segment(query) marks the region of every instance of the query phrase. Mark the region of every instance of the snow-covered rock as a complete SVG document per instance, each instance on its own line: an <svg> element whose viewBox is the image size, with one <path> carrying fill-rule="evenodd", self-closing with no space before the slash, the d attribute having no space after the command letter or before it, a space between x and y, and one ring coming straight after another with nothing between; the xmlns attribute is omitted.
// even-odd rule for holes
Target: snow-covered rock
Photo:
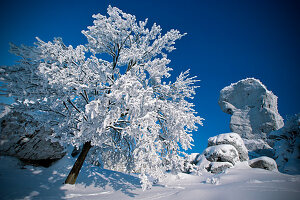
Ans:
<svg viewBox="0 0 300 200"><path fill-rule="evenodd" d="M235 133L223 133L225 134L220 134L216 136L208 138L208 146L213 146L221 144L229 144L235 147L239 154L239 157L240 161L245 161L249 159L248 155L248 151L244 144L243 140L242 139L239 134Z"/></svg>
<svg viewBox="0 0 300 200"><path fill-rule="evenodd" d="M197 153L193 153L189 155L185 158L185 162L184 169L182 171L185 173L190 173L194 171L198 171L199 172L203 171L207 171L209 167L210 163L203 154Z"/></svg>
<svg viewBox="0 0 300 200"><path fill-rule="evenodd" d="M205 156L202 154L198 157L198 161L196 165L197 165L199 171L207 171L209 168L211 162L207 160Z"/></svg>
<svg viewBox="0 0 300 200"><path fill-rule="evenodd" d="M38 122L33 119L31 115L15 112L11 112L1 119L0 151L1 154L4 155L14 156L28 163L45 166L49 166L53 162L61 158L65 155L64 148L57 142L53 142L45 139L51 134L52 134L51 130L47 130L43 127L39 126Z"/></svg>
<svg viewBox="0 0 300 200"><path fill-rule="evenodd" d="M208 171L210 163L202 153L199 157L199 162L198 160L197 166L199 171Z"/></svg>
<svg viewBox="0 0 300 200"><path fill-rule="evenodd" d="M248 150L251 151L266 149L272 149L272 148L265 140L261 139L247 139L243 138L244 143Z"/></svg>
<svg viewBox="0 0 300 200"><path fill-rule="evenodd" d="M219 173L225 170L226 169L233 167L233 165L231 163L227 162L211 162L209 166L209 171L212 173Z"/></svg>
<svg viewBox="0 0 300 200"><path fill-rule="evenodd" d="M273 143L273 141L268 139L269 140L257 139L243 139L244 143L247 148L249 152L248 156L249 154L250 159L262 156L266 156L269 157L274 158L274 152L273 148L269 145L269 143Z"/></svg>
<svg viewBox="0 0 300 200"><path fill-rule="evenodd" d="M278 171L277 166L277 165L274 159L264 156L260 157L259 157L248 161L250 167L254 168L258 168L265 169L271 171Z"/></svg>
<svg viewBox="0 0 300 200"><path fill-rule="evenodd" d="M279 171L286 173L295 174L300 174L300 113L295 115L288 118L286 122L284 127L276 131L271 132L269 136L270 139L274 139L274 143L273 148L275 152L275 156L274 157L277 163Z"/></svg>
<svg viewBox="0 0 300 200"><path fill-rule="evenodd" d="M200 153L191 153L191 154L187 156L186 160L190 163L193 164L197 164L199 161Z"/></svg>
<svg viewBox="0 0 300 200"><path fill-rule="evenodd" d="M221 90L219 100L218 102L223 112L227 113L231 115L230 127L231 131L239 134L242 138L253 140L262 139L267 144L266 140L269 133L272 131L280 129L284 124L282 118L278 112L277 105L277 97L262 84L259 80L252 78L246 78L248 79L241 80L226 87ZM251 150L257 150L253 148L253 144L249 142L245 144L249 151L249 145L247 144L251 144Z"/></svg>
<svg viewBox="0 0 300 200"><path fill-rule="evenodd" d="M220 144L222 145L211 146L206 148L203 153L207 160L211 161L212 162L229 162L233 164L233 165L239 161L239 156L238 152L235 147L229 144Z"/></svg>
<svg viewBox="0 0 300 200"><path fill-rule="evenodd" d="M185 157L185 160L184 169L181 171L185 173L190 173L194 170L196 165L199 161L198 159L200 155L200 153L193 153Z"/></svg>

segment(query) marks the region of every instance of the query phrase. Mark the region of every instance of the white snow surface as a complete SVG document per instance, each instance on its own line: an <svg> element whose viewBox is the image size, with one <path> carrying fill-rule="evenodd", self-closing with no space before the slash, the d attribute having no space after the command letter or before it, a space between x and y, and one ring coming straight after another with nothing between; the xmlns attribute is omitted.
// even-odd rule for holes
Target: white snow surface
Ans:
<svg viewBox="0 0 300 200"><path fill-rule="evenodd" d="M288 175L277 172L273 172L261 169L253 169L248 166L247 162L240 163L222 173L215 175L205 172L200 176L182 173L177 175L168 174L165 180L153 185L152 189L143 191L136 175L129 175L122 173L84 165L75 185L63 185L64 180L75 159L65 156L64 158L48 168L26 166L22 166L17 159L10 157L0 157L0 200L19 199L33 199L54 200L62 199L79 200L114 199L121 200L131 199L148 200L152 199L193 200L197 199L210 200L229 200L236 199L251 200L255 199L260 200L274 200L285 199L294 200L299 199L300 189L300 176Z"/></svg>

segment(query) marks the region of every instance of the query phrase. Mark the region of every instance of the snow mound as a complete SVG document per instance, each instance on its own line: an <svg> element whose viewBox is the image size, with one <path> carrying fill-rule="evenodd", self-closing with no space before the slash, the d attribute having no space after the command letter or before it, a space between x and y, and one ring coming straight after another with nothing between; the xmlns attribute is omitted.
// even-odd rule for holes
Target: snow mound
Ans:
<svg viewBox="0 0 300 200"><path fill-rule="evenodd" d="M235 133L223 133L225 134L220 134L216 136L212 137L208 139L208 146L213 146L223 144L229 144L235 147L239 154L239 157L240 161L245 161L249 159L248 155L248 151L242 139L239 134Z"/></svg>
<svg viewBox="0 0 300 200"><path fill-rule="evenodd" d="M274 159L264 156L261 157L253 159L248 162L250 167L254 168L258 168L265 169L271 171L278 171L277 169L277 165Z"/></svg>
<svg viewBox="0 0 300 200"><path fill-rule="evenodd" d="M191 154L186 156L185 159L184 169L181 171L185 173L190 173L194 171L195 169L196 171L196 163L197 165L200 159L201 159L200 156L201 156L200 153L193 153Z"/></svg>
<svg viewBox="0 0 300 200"><path fill-rule="evenodd" d="M188 156L186 160L190 163L193 164L197 164L199 161L200 154L198 153L192 153L189 155Z"/></svg>
<svg viewBox="0 0 300 200"><path fill-rule="evenodd" d="M211 162L209 166L209 171L212 173L219 173L225 170L226 169L233 167L233 165L231 163L227 162Z"/></svg>
<svg viewBox="0 0 300 200"><path fill-rule="evenodd" d="M151 190L143 191L136 174L135 176L90 166L85 163L75 185L64 185L62 184L74 162L75 159L68 155L52 165L48 168L28 166L21 166L17 159L10 157L0 157L0 199L28 199L57 200L63 199L78 200L120 199L124 200L135 199L149 199L164 200L168 199L177 200L192 200L197 199L214 200L218 199L227 200L237 199L248 200L258 199L269 200L279 200L283 199L294 200L298 200L300 191L300 176L283 174L275 172L252 168L243 162L238 163L233 167L226 170L226 173L213 174L203 172L201 176L181 173L174 175L171 173L166 174L166 178L153 186Z"/></svg>
<svg viewBox="0 0 300 200"><path fill-rule="evenodd" d="M208 161L204 155L199 153L193 153L189 155L185 158L185 163L184 168L182 171L182 172L190 174L191 173L200 174L203 172L207 172L210 167L210 161Z"/></svg>
<svg viewBox="0 0 300 200"><path fill-rule="evenodd" d="M220 91L220 96L218 102L223 112L227 113L231 115L230 127L231 131L237 133L244 139L261 139L266 142L268 134L272 131L280 129L284 124L283 119L278 112L277 105L277 97L262 84L259 80L252 78L248 78L239 81L228 86L224 88ZM247 144L245 144L248 149ZM253 148L253 144L251 148Z"/></svg>
<svg viewBox="0 0 300 200"><path fill-rule="evenodd" d="M234 146L227 144L220 144L222 145L211 146L205 149L203 153L207 160L211 161L212 162L229 162L234 165L238 162L240 161L238 152Z"/></svg>
<svg viewBox="0 0 300 200"><path fill-rule="evenodd" d="M211 162L207 160L205 156L202 154L198 157L198 163L196 164L198 168L198 170L203 171L207 171L208 168L209 170L209 166Z"/></svg>

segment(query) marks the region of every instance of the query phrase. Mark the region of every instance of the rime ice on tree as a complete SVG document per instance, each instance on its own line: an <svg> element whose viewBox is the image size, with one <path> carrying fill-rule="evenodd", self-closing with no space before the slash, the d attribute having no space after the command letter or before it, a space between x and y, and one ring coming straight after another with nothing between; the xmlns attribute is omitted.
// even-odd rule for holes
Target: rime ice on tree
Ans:
<svg viewBox="0 0 300 200"><path fill-rule="evenodd" d="M171 30L162 36L160 26L154 24L150 29L146 28L147 20L137 22L135 16L123 12L117 8L109 6L107 10L108 16L98 14L93 16L95 24L82 33L88 38L88 44L75 47L66 46L60 38L55 38L53 42L45 42L38 38L34 47L11 45L11 52L23 58L16 66L2 67L1 76L7 83L7 93L13 96L17 103L15 108L36 113L40 121L56 130L52 138L58 139L62 143L66 143L78 146L89 143L98 148L100 155L106 155L107 161L111 163L117 163L124 166L127 172L139 172L144 189L151 185L146 175L156 178L162 177L165 171L180 169L184 162L181 156L181 149L187 149L191 147L192 137L191 132L197 129L196 124L202 124L202 120L196 113L188 99L192 99L195 92L195 77L189 77L189 71L181 73L175 82L165 83L164 79L170 77L168 65L170 61L167 57L167 53L174 50L175 41L185 35L176 30ZM110 56L108 60L102 59L104 54Z"/></svg>

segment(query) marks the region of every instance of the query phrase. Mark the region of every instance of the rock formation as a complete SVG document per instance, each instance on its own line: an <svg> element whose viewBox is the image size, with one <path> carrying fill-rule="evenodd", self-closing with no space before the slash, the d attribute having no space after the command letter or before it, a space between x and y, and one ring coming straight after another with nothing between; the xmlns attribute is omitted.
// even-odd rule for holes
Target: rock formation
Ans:
<svg viewBox="0 0 300 200"><path fill-rule="evenodd" d="M278 171L277 166L277 165L274 159L264 156L260 157L254 159L248 161L250 162L248 162L250 167L255 168L259 168L271 171Z"/></svg>
<svg viewBox="0 0 300 200"><path fill-rule="evenodd" d="M53 162L61 158L65 155L64 148L57 142L53 142L45 139L51 134L51 130L48 130L43 127L39 126L39 123L33 119L33 117L27 114L15 112L11 112L1 119L0 152L1 155L7 155L16 157L25 162L31 164L45 166L49 166Z"/></svg>
<svg viewBox="0 0 300 200"><path fill-rule="evenodd" d="M208 139L208 147L204 150L202 154L197 153L193 153L187 156L186 159L185 168L182 172L189 173L196 171L207 171L213 173L219 173L225 170L225 169L233 167L237 163L241 161L247 161L249 160L248 156L248 152L245 146L243 141L239 135L235 133L225 133L212 137Z"/></svg>
<svg viewBox="0 0 300 200"><path fill-rule="evenodd" d="M283 120L277 109L277 97L262 84L259 80L252 78L247 78L224 88L220 91L219 104L223 112L227 113L231 115L230 127L231 131L239 134L243 139L249 151L255 151L260 154L269 153L263 151L271 148L267 142L268 134L272 131L280 129L284 125Z"/></svg>
<svg viewBox="0 0 300 200"><path fill-rule="evenodd" d="M286 122L283 128L280 129L276 131L274 131L269 134L269 138L274 140L273 148L275 152L275 156L274 157L277 163L279 171L286 173L293 174L300 174L300 112L299 114L289 117Z"/></svg>
<svg viewBox="0 0 300 200"><path fill-rule="evenodd" d="M208 146L213 146L223 144L229 144L235 147L238 152L240 161L245 161L249 159L248 155L248 151L244 144L244 143L241 137L236 133L227 133L223 134L220 134L216 136L212 137L208 139Z"/></svg>
<svg viewBox="0 0 300 200"><path fill-rule="evenodd" d="M238 152L235 148L234 146L227 144L220 144L222 145L211 146L205 149L204 151L204 155L206 158L208 160L212 162L228 162L234 165L236 163L240 161Z"/></svg>
<svg viewBox="0 0 300 200"><path fill-rule="evenodd" d="M211 162L209 166L208 171L210 171L212 173L219 173L227 169L228 168L230 168L234 166L231 163L227 162Z"/></svg>

